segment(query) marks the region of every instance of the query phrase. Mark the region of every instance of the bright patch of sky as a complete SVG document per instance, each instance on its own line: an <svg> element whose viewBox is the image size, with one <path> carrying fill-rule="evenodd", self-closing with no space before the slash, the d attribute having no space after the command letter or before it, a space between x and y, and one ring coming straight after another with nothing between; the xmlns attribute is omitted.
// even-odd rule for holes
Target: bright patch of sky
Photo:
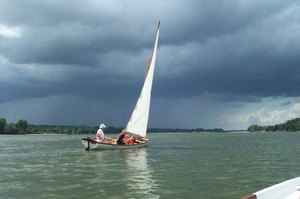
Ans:
<svg viewBox="0 0 300 199"><path fill-rule="evenodd" d="M22 33L22 32L20 27L12 26L8 26L1 24L0 25L0 36L11 38L20 38Z"/></svg>

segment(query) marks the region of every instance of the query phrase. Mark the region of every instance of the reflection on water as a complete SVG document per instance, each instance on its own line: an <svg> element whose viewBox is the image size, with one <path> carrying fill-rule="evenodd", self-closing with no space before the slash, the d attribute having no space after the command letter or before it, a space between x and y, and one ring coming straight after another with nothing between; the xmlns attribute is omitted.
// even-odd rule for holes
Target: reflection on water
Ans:
<svg viewBox="0 0 300 199"><path fill-rule="evenodd" d="M133 197L137 195L141 196L144 198L159 198L159 196L154 194L157 187L156 181L154 179L153 181L152 172L153 172L148 164L147 157L147 149L145 148L139 148L141 149L131 150L121 150L120 153L121 157L124 158L124 165L126 169L126 172L128 181L127 185L128 187L128 191L127 196L129 197Z"/></svg>
<svg viewBox="0 0 300 199"><path fill-rule="evenodd" d="M148 198L155 199L161 196L156 195L157 189L157 184L152 175L153 171L148 163L148 154L146 148L141 148L139 149L108 150L97 151L83 152L90 164L95 165L88 167L93 169L93 177L88 180L87 185L91 185L95 188L89 191L95 196L103 198ZM81 166L84 162L80 162Z"/></svg>

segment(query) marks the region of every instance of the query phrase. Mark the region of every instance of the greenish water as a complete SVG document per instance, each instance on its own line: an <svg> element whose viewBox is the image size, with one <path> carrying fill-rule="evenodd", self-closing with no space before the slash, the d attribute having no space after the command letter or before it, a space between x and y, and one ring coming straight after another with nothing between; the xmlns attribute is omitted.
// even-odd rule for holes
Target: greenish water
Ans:
<svg viewBox="0 0 300 199"><path fill-rule="evenodd" d="M0 136L0 198L6 199L13 198L28 198L32 199L47 198L109 198L113 199L124 198L188 198L211 199L237 199L268 186L300 175L300 158L299 154L300 148L300 133L232 133L228 134L206 133L162 133L158 134L149 134L151 141L147 147L139 149L128 150L84 151L80 139L81 135L52 135Z"/></svg>

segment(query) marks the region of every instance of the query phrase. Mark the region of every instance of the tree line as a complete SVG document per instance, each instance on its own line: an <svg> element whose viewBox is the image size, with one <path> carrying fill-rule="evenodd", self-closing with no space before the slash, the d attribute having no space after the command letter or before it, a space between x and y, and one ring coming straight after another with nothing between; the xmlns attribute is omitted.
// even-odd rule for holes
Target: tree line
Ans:
<svg viewBox="0 0 300 199"><path fill-rule="evenodd" d="M252 132L257 131L282 131L293 132L300 131L300 118L294 118L296 119L289 120L286 122L285 123L268 126L260 126L255 124L248 127L248 131Z"/></svg>
<svg viewBox="0 0 300 199"><path fill-rule="evenodd" d="M97 126L93 127L88 126L84 125L77 126L67 125L37 125L29 124L26 120L22 119L21 119L16 123L8 123L6 119L4 118L0 118L0 134L92 134L97 132L98 128ZM108 127L105 131L105 133L120 133L122 130L122 128L112 127Z"/></svg>
<svg viewBox="0 0 300 199"><path fill-rule="evenodd" d="M77 126L67 125L37 125L29 124L25 119L21 119L15 123L8 123L5 118L0 118L0 134L96 134L98 129L98 125L93 127L84 125ZM192 129L166 128L149 128L147 131L151 133L170 132L219 132L221 133L226 131L220 128L210 129L196 128ZM125 127L119 127L109 126L105 131L105 133L112 134L117 134L121 132Z"/></svg>
<svg viewBox="0 0 300 199"><path fill-rule="evenodd" d="M23 134L27 133L27 130L29 126L28 122L25 120L21 119L16 123L7 123L6 119L2 118L0 118L0 134Z"/></svg>
<svg viewBox="0 0 300 199"><path fill-rule="evenodd" d="M72 126L54 125L35 125L29 124L26 120L22 119L21 119L16 123L8 123L5 118L0 118L0 134L44 134L48 133L63 134L75 134L86 133L90 133L95 131L95 128L86 126L75 126L77 127Z"/></svg>

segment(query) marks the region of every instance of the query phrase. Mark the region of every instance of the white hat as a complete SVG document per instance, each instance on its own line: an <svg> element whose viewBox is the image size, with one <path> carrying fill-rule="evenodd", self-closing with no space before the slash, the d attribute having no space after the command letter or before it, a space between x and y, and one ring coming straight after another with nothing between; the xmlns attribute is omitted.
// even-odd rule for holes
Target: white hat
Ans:
<svg viewBox="0 0 300 199"><path fill-rule="evenodd" d="M107 127L103 124L102 124L98 127L101 128L105 128Z"/></svg>

